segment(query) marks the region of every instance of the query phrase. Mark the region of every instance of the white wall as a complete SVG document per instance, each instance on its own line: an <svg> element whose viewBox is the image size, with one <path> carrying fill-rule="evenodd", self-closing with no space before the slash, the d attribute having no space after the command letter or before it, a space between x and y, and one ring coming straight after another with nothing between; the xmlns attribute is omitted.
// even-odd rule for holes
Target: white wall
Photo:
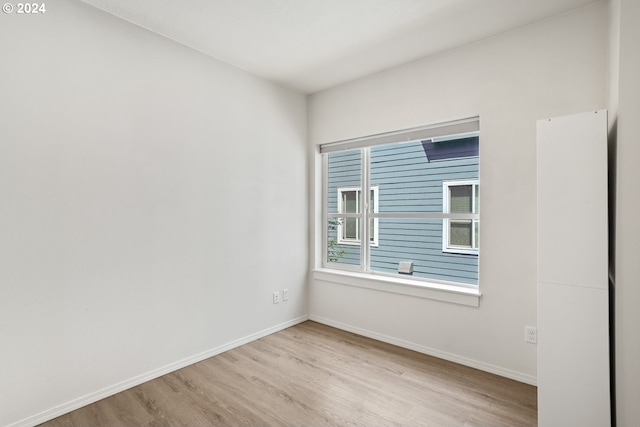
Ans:
<svg viewBox="0 0 640 427"><path fill-rule="evenodd" d="M608 15L607 2L601 1L575 11L462 48L312 95L309 104L310 140L313 145L476 115L480 116L481 139L480 150L482 198L481 205L480 308L475 308L315 280L311 282L310 316L315 319L388 340L532 383L536 381L536 346L524 342L524 325L536 325L536 119L604 108L607 102ZM317 196L311 206L316 215L320 209Z"/></svg>
<svg viewBox="0 0 640 427"><path fill-rule="evenodd" d="M613 64L612 68L619 67L618 108L617 119L615 221L615 340L617 425L622 426L640 425L640 407L637 402L640 395L640 312L637 308L640 304L640 288L639 284L640 270L640 224L637 219L640 208L640 170L637 165L640 157L640 56L637 43L640 38L640 3L636 0L621 0L612 3L619 8L612 11L619 14L619 64ZM612 96L615 103L616 96Z"/></svg>
<svg viewBox="0 0 640 427"><path fill-rule="evenodd" d="M75 0L48 2L45 16L0 15L0 348L0 425L36 423L80 404L203 356L305 318L307 311L307 252L308 244L306 110L305 98L134 26ZM271 291L290 288L290 302L271 304Z"/></svg>

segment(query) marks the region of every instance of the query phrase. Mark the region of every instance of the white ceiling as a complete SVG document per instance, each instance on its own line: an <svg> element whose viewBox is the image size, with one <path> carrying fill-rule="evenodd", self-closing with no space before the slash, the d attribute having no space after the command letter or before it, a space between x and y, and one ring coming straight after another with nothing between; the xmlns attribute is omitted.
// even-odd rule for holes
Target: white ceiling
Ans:
<svg viewBox="0 0 640 427"><path fill-rule="evenodd" d="M588 4L594 0L81 0L107 12L247 71L307 93L311 93L472 42Z"/></svg>

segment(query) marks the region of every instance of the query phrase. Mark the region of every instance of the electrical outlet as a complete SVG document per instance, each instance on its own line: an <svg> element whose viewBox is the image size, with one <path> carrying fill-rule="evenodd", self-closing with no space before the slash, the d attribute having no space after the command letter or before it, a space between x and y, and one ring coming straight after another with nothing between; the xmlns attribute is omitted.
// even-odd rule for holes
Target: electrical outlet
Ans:
<svg viewBox="0 0 640 427"><path fill-rule="evenodd" d="M533 344L537 344L537 327L527 326L525 328L525 342L531 343Z"/></svg>
<svg viewBox="0 0 640 427"><path fill-rule="evenodd" d="M273 292L273 304L278 304L280 301L280 292Z"/></svg>
<svg viewBox="0 0 640 427"><path fill-rule="evenodd" d="M283 289L282 294L282 300L284 301L288 301L289 297L289 293L288 295L289 290L287 289Z"/></svg>

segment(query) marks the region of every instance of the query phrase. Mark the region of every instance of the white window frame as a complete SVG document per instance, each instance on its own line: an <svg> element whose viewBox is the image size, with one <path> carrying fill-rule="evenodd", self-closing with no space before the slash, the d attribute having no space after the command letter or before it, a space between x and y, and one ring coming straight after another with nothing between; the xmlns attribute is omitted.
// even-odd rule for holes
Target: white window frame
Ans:
<svg viewBox="0 0 640 427"><path fill-rule="evenodd" d="M475 235L475 226L479 227L479 219L468 219L472 221L472 230L471 234L472 242L471 248L449 245L450 237L450 219L443 219L442 246L442 251L448 253L478 255L479 251ZM443 213L450 214L450 187L471 185L472 190L472 210L471 214L479 214L479 206L476 206L476 188L479 188L479 179L471 180L455 180L443 181Z"/></svg>
<svg viewBox="0 0 640 427"><path fill-rule="evenodd" d="M358 193L361 193L361 187L355 186L351 186L347 187L339 187L337 190L337 208L339 213L343 213L342 198L342 193L352 191L356 191L356 212L360 212L360 202L364 203L363 197L358 197ZM338 222L337 231L338 244L360 246L361 242L360 237L361 232L360 225L360 218L356 218L357 228L357 233L358 237L355 239L342 239L343 221ZM378 213L379 186L372 186L370 187L374 194L373 207L373 213ZM371 241L371 246L378 247L378 225L379 221L378 218L373 218L374 226L373 238Z"/></svg>
<svg viewBox="0 0 640 427"><path fill-rule="evenodd" d="M421 213L404 212L392 213L373 213L349 214L331 213L327 211L328 199L327 183L328 173L328 153L362 148L361 169L361 183L364 188L370 188L370 178L368 172L371 147L396 142L407 142L445 137L450 138L457 135L477 135L479 131L479 116L456 120L414 128L328 143L319 146L319 153L322 157L322 183L321 244L321 269L314 270L318 277L324 280L390 292L417 296L478 307L480 298L479 283L474 285L458 282L452 282L419 277L406 278L387 273L372 271L370 267L369 252L370 245L360 243L360 265L344 264L328 261L327 254L328 230L326 226L330 218L351 218L355 217L366 218L361 224L361 236L368 240L369 227L362 227L368 218L389 218L462 219L479 219L479 214ZM369 191L364 196L365 204L369 202Z"/></svg>

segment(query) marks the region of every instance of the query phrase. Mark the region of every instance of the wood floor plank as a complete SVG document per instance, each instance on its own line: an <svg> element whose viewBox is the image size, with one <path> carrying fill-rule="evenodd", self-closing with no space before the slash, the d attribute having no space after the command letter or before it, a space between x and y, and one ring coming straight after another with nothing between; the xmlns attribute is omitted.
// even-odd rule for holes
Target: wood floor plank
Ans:
<svg viewBox="0 0 640 427"><path fill-rule="evenodd" d="M45 423L43 427L126 426L435 426L537 426L536 388L528 385L312 322L308 321L135 387Z"/></svg>

